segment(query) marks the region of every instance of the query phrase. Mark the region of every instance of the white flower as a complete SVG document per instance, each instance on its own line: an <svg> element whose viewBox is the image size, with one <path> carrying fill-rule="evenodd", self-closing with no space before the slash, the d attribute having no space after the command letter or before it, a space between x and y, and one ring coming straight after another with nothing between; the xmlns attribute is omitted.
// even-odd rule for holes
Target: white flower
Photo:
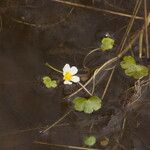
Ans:
<svg viewBox="0 0 150 150"><path fill-rule="evenodd" d="M64 84L68 84L71 85L73 81L75 83L76 83L80 81L80 78L74 74L77 74L78 70L77 67L73 66L71 68L69 64L66 64L63 69L63 74L64 78L63 76L64 82Z"/></svg>

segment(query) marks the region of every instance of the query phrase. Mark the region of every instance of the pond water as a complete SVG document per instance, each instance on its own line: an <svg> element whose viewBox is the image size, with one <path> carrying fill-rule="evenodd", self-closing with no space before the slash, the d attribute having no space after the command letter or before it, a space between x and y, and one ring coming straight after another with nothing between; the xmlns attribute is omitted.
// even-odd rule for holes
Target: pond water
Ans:
<svg viewBox="0 0 150 150"><path fill-rule="evenodd" d="M108 33L117 41L116 48L120 41L131 18L104 13L82 8L70 6L59 3L49 0L27 0L17 1L17 0L0 1L0 150L25 150L68 149L66 148L36 144L33 141L41 141L55 144L66 145L83 146L82 138L86 134L88 129L84 126L97 118L98 114L91 116L86 116L73 112L57 126L45 133L41 133L46 127L52 124L65 114L69 109L67 101L63 99L66 95L67 88L63 84L61 75L58 74L45 66L46 62L61 70L66 63L77 66L79 68L83 68L82 63L84 58L89 51L99 46L99 39ZM141 107L139 112L131 113L128 125L131 125L133 133L129 127L126 132L123 142L128 150L135 148L137 150L143 150L150 149L149 144L149 140L150 134L148 129L150 124L149 105ZM116 72L110 86L110 89L104 103L106 106L102 112L105 122L109 119L104 116L108 113L109 117L116 111L120 110L120 97L122 92L133 84L133 81L130 81L123 77L118 76L118 72ZM76 0L70 2L75 2L81 4L104 9L108 9L117 11L121 11L125 13L132 14L133 9L136 1L127 0L128 2L121 1L118 3L112 0L98 0L92 1L88 0ZM111 52L105 54L97 53L91 57L87 64L91 68L103 63L115 55L115 49ZM49 75L60 81L59 86L55 89L46 89L42 83L42 76ZM132 30L137 31L143 22L142 20L136 20ZM105 77L98 88L103 90L108 77ZM93 133L100 134L100 130L104 125L101 123ZM144 97L146 100L150 98L147 88ZM143 14L142 7L138 15ZM102 148L98 143L95 147ZM139 127L134 126L138 122Z"/></svg>

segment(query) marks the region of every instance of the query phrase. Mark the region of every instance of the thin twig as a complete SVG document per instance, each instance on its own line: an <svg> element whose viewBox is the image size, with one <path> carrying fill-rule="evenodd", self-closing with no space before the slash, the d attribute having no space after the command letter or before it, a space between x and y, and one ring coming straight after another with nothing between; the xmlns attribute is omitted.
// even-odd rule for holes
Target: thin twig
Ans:
<svg viewBox="0 0 150 150"><path fill-rule="evenodd" d="M145 34L146 48L146 52L147 58L150 58L150 53L149 46L149 42L148 29L148 21L147 8L147 0L144 0L144 12L145 26Z"/></svg>
<svg viewBox="0 0 150 150"><path fill-rule="evenodd" d="M61 148L70 149L83 150L101 150L103 149L89 148L81 147L77 146L65 145L56 144L48 143L40 141L34 141L35 144L38 144L50 146L60 147Z"/></svg>
<svg viewBox="0 0 150 150"><path fill-rule="evenodd" d="M59 73L63 74L63 72L50 65L47 63L45 63L46 66L55 71Z"/></svg>
<svg viewBox="0 0 150 150"><path fill-rule="evenodd" d="M149 71L149 76L148 74L149 83L148 81L149 85L149 89L150 87L150 65L148 65Z"/></svg>
<svg viewBox="0 0 150 150"><path fill-rule="evenodd" d="M123 49L124 47L124 45L125 45L129 34L132 28L135 18L136 14L137 14L139 9L141 5L142 0L138 0L135 5L134 12L133 10L133 15L129 23L126 31L123 37L120 45L118 49L120 53Z"/></svg>
<svg viewBox="0 0 150 150"><path fill-rule="evenodd" d="M13 17L9 17L12 18L10 19L18 23L26 25L31 27L38 28L48 28L53 27L61 23L65 22L67 18L69 18L71 14L74 9L75 8L71 8L70 12L62 19L59 21L55 23L51 24L38 24L30 23L26 21L20 20Z"/></svg>
<svg viewBox="0 0 150 150"><path fill-rule="evenodd" d="M115 67L114 67L111 72L110 76L107 83L102 96L102 99L104 99L104 97L107 91L111 81L113 75L115 70Z"/></svg>
<svg viewBox="0 0 150 150"><path fill-rule="evenodd" d="M122 131L120 135L120 138L122 138L124 134L125 124L126 126L127 117L125 113L122 125Z"/></svg>
<svg viewBox="0 0 150 150"><path fill-rule="evenodd" d="M96 48L92 50L84 57L83 63L83 67L86 68L87 68L85 65L86 60L88 57L90 55L95 52L100 50L100 48Z"/></svg>
<svg viewBox="0 0 150 150"><path fill-rule="evenodd" d="M3 22L1 14L0 16L0 33L2 31L3 27Z"/></svg>
<svg viewBox="0 0 150 150"><path fill-rule="evenodd" d="M60 3L67 5L76 7L85 8L91 10L97 11L105 13L109 13L115 15L122 16L130 18L132 17L132 15L119 12L117 12L109 10L97 8L89 6L83 5L84 4L73 3L68 1L58 0L52 0L52 1ZM135 16L135 19L144 20L144 18L143 17Z"/></svg>
<svg viewBox="0 0 150 150"><path fill-rule="evenodd" d="M5 133L1 135L0 136L1 137L13 135L15 135L19 134L33 131L38 130L42 130L46 128L48 126L41 126L43 127L38 127L25 129L13 131L11 132ZM61 123L63 124L59 124L55 125L55 127L59 127L71 125L68 123Z"/></svg>
<svg viewBox="0 0 150 150"><path fill-rule="evenodd" d="M90 130L89 130L91 134L94 124L94 122L93 120L90 126Z"/></svg>
<svg viewBox="0 0 150 150"><path fill-rule="evenodd" d="M121 10L122 12L122 10L125 11L125 9L121 8L120 9L117 5L116 7L116 4L112 4L106 0L103 1L109 6L115 9Z"/></svg>
<svg viewBox="0 0 150 150"><path fill-rule="evenodd" d="M28 23L30 22L20 20L13 17L11 17L11 20L17 22L17 23L26 25L32 27L37 28L39 28L43 25L32 24L34 23Z"/></svg>
<svg viewBox="0 0 150 150"><path fill-rule="evenodd" d="M139 37L139 58L142 58L143 53L142 55L143 49L143 38L144 30L142 30Z"/></svg>
<svg viewBox="0 0 150 150"><path fill-rule="evenodd" d="M82 83L78 82L79 86L80 85L91 97L92 95L88 90Z"/></svg>
<svg viewBox="0 0 150 150"><path fill-rule="evenodd" d="M44 133L46 132L55 126L66 117L73 111L71 110L69 111L61 117L61 118L51 125L46 129L41 133Z"/></svg>

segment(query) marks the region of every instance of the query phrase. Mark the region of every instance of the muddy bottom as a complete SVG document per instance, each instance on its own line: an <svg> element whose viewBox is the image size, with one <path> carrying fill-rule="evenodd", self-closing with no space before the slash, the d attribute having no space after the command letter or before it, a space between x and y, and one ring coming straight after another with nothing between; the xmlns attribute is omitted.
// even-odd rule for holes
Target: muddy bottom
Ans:
<svg viewBox="0 0 150 150"><path fill-rule="evenodd" d="M122 106L127 98L123 91L134 85L134 81L127 78L122 74L119 68L116 69L108 91L103 100L104 106L101 111L90 115L84 115L73 110L69 115L58 124L45 133L41 132L59 119L72 108L69 103L64 97L72 92L76 87L71 87L64 86L61 75L46 67L45 64L47 62L53 66L61 70L66 63L77 66L82 73L83 65L83 61L88 52L95 48L99 47L101 38L108 34L116 40L115 48L111 52L101 53L96 53L91 56L85 64L90 68L101 65L108 60L114 57L119 44L124 34L130 19L130 17L121 16L99 11L78 7L68 5L49 0L27 0L17 1L5 0L0 2L0 150L27 150L68 149L68 146L78 146L76 147L69 147L69 149L79 149L79 147L85 147L82 140L84 136L90 133L95 135L99 138L106 136L110 138L110 144L105 147L101 146L99 140L94 147L98 149L112 149L133 150L146 150L150 149L149 143L150 135L149 129L150 121L150 107L149 103L143 103L150 99L149 88L145 88L142 97L142 104L136 111L131 109L127 115L126 125L121 142L117 143L118 134L121 128L120 124L123 112ZM121 1L118 3L112 0L75 0L70 2L97 8L132 14L136 0ZM59 81L59 86L55 89L46 89L42 83L42 77L48 74ZM101 95L106 85L110 72L103 75L102 80L100 77L96 89L96 95ZM138 30L144 20L136 19L131 32ZM142 5L138 15L141 16L143 15ZM94 122L94 126L90 132L89 131ZM116 147L111 146L117 144Z"/></svg>

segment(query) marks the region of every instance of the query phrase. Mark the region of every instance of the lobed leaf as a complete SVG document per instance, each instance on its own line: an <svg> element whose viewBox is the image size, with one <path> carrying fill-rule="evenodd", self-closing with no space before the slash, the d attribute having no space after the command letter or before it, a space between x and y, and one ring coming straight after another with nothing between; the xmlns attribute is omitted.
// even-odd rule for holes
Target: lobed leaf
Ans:
<svg viewBox="0 0 150 150"><path fill-rule="evenodd" d="M89 98L90 103L91 101L91 107L94 108L92 109L96 111L100 109L101 107L101 99L100 98L96 96L93 96Z"/></svg>
<svg viewBox="0 0 150 150"><path fill-rule="evenodd" d="M56 81L51 79L49 76L45 76L44 78L43 76L43 81L44 85L48 88L53 88L57 87L57 82Z"/></svg>
<svg viewBox="0 0 150 150"><path fill-rule="evenodd" d="M94 111L96 111L100 109L101 107L101 102L102 102L100 98L96 96L93 96L88 99L80 97L78 97L73 100L74 108L76 110L81 112L82 111L85 113L90 114Z"/></svg>
<svg viewBox="0 0 150 150"><path fill-rule="evenodd" d="M92 102L88 100L86 100L84 107L84 112L88 114L90 114L94 111L92 106Z"/></svg>
<svg viewBox="0 0 150 150"><path fill-rule="evenodd" d="M126 75L130 77L132 77L136 79L138 79L142 77L147 76L149 71L148 67L142 65L136 64L136 63L135 59L131 56L126 56L124 57L122 62L120 62L121 67L124 69Z"/></svg>
<svg viewBox="0 0 150 150"><path fill-rule="evenodd" d="M150 70L146 67L142 65L136 65L136 71L133 76L135 79L139 79L140 78L148 75L149 71Z"/></svg>
<svg viewBox="0 0 150 150"><path fill-rule="evenodd" d="M125 69L125 73L126 75L131 77L132 75L133 77L136 71L136 65L130 65L129 67Z"/></svg>
<svg viewBox="0 0 150 150"><path fill-rule="evenodd" d="M106 37L102 39L100 48L102 48L100 49L104 51L112 49L114 45L115 41L113 39L109 37Z"/></svg>
<svg viewBox="0 0 150 150"><path fill-rule="evenodd" d="M123 60L120 64L123 69L127 69L131 66L136 64L135 59L131 56L125 56L123 59Z"/></svg>
<svg viewBox="0 0 150 150"><path fill-rule="evenodd" d="M84 109L85 104L86 100L87 99L80 97L78 97L73 100L75 110L79 111L83 111Z"/></svg>

